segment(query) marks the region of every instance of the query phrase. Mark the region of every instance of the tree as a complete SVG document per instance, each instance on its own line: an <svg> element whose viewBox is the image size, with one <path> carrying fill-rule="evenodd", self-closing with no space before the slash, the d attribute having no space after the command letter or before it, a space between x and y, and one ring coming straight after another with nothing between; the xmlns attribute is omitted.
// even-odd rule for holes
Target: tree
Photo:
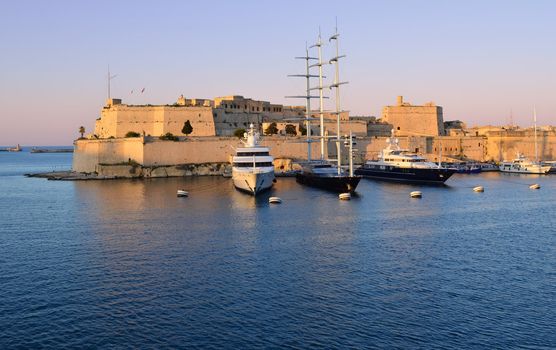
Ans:
<svg viewBox="0 0 556 350"><path fill-rule="evenodd" d="M296 127L292 124L287 124L285 127L285 131L287 135L296 136L297 134Z"/></svg>
<svg viewBox="0 0 556 350"><path fill-rule="evenodd" d="M77 131L81 134L81 138L84 138L84 136L83 136L86 131L84 126L80 126L79 129L79 131Z"/></svg>
<svg viewBox="0 0 556 350"><path fill-rule="evenodd" d="M192 124L191 126L190 120L187 120L184 124L184 125L181 131L182 131L183 134L188 135L192 133L193 129Z"/></svg>
<svg viewBox="0 0 556 350"><path fill-rule="evenodd" d="M237 138L242 138L246 131L246 130L242 128L239 128L234 131L234 136L239 137Z"/></svg>
<svg viewBox="0 0 556 350"><path fill-rule="evenodd" d="M126 133L125 137L129 138L132 137L139 137L140 135L139 133L131 131L130 131Z"/></svg>
<svg viewBox="0 0 556 350"><path fill-rule="evenodd" d="M278 133L278 130L276 122L272 122L265 130L264 133L267 135L273 135Z"/></svg>

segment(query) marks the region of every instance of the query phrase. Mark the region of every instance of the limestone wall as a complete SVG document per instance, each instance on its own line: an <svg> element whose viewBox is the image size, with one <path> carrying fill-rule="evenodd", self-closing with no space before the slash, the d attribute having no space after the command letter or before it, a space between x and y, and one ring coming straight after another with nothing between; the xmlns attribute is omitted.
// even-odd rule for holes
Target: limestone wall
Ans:
<svg viewBox="0 0 556 350"><path fill-rule="evenodd" d="M94 132L99 138L120 137L124 137L130 131L146 135L159 136L169 132L177 136L184 135L181 131L186 121L189 120L193 128L192 136L212 136L216 134L212 108L208 107L161 106L139 106L115 105L114 106L106 107L101 111L101 117L96 123Z"/></svg>
<svg viewBox="0 0 556 350"><path fill-rule="evenodd" d="M535 147L534 136L517 137L507 136L489 136L487 142L487 158L498 161L515 159L518 152L534 160L535 152ZM539 133L537 144L538 150L538 156L540 160L556 160L556 136Z"/></svg>
<svg viewBox="0 0 556 350"><path fill-rule="evenodd" d="M140 164L143 164L143 142L142 138L130 138L126 139L87 140L76 140L74 143L74 148L72 170L79 172L95 172L97 164L119 164L128 162L131 160Z"/></svg>
<svg viewBox="0 0 556 350"><path fill-rule="evenodd" d="M412 105L403 101L403 97L399 96L397 106L387 106L383 108L382 117L382 121L393 125L397 135L434 136L444 135L443 109L439 106L437 106L430 102L424 105Z"/></svg>
<svg viewBox="0 0 556 350"><path fill-rule="evenodd" d="M73 169L78 172L96 172L98 165L122 165L136 162L145 167L157 167L190 164L213 163L228 163L235 147L241 146L239 139L232 137L190 137L177 142L160 140L156 138L140 138L107 139L103 140L78 140L74 142ZM402 136L398 138L401 147L423 155L432 161L437 161L442 146L442 159L463 157L479 161L513 159L518 151L533 159L534 153L534 139L530 137L488 137L484 136L472 137L442 137ZM307 159L307 144L303 142L303 137L272 136L263 138L262 144L271 148L271 153L275 159ZM355 164L361 164L367 159L375 159L386 144L386 137L358 137L355 141ZM545 135L539 138L539 156L545 160L556 160L556 135ZM335 141L330 140L326 143L325 158L335 158L337 153ZM320 159L320 142L313 142L312 147L312 159ZM343 164L347 164L348 158L347 147L342 143Z"/></svg>
<svg viewBox="0 0 556 350"><path fill-rule="evenodd" d="M230 162L230 156L235 152L233 148L241 146L239 139L234 137L208 137L198 138L190 137L180 141L166 141L155 138L140 138L128 138L93 140L78 140L74 142L73 170L79 172L96 172L98 164L107 164L111 165L129 163L130 160L146 167L159 166L167 166L179 164L222 163ZM307 159L307 144L302 142L303 138L276 136L263 138L262 144L271 148L270 153L276 158L284 158ZM316 141L312 146L313 158L320 157L320 145Z"/></svg>

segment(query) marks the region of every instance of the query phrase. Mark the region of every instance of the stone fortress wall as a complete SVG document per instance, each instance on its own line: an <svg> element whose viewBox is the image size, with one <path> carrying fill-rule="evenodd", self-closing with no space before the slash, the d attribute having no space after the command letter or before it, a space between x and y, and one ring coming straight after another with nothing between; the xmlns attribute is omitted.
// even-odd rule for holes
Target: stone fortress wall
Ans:
<svg viewBox="0 0 556 350"><path fill-rule="evenodd" d="M304 108L279 105L234 95L209 99L187 99L181 96L175 104L162 106L133 106L122 104L121 100L111 99L101 111L101 117L97 120L94 135L76 141L72 170L89 173L109 170L135 163L145 167L159 167L189 164L227 163L240 141L235 137L229 137L238 129L247 129L252 122L262 133L270 123L276 122L279 130L279 135L263 137L263 143L271 148L271 154L283 165L283 159L307 159L307 145L303 141L306 137L300 135L299 125L303 123ZM351 130L356 139L355 164L361 164L367 159L377 158L393 128L402 147L423 155L431 161L465 159L480 161L499 161L513 159L518 151L533 159L535 146L533 130L499 127L490 127L469 129L460 121L444 122L442 107L429 103L422 106L409 105L399 96L397 105L384 107L382 119L363 117L350 118L346 112L341 117L341 135L347 135ZM540 157L545 160L556 159L556 131L553 127L538 131L538 148ZM336 136L336 122L333 114L327 113L325 117L325 135ZM334 140L327 140L324 158L336 158L336 148ZM312 145L312 158L320 158L320 143L317 138ZM284 130L287 124L296 125L298 136L285 135ZM181 131L186 120L192 124L193 132L185 137ZM160 140L158 136L168 133L181 137L179 141ZM319 123L315 120L312 124L312 135L320 135ZM138 133L140 137L124 137L130 131ZM347 165L347 151L342 143L344 160Z"/></svg>

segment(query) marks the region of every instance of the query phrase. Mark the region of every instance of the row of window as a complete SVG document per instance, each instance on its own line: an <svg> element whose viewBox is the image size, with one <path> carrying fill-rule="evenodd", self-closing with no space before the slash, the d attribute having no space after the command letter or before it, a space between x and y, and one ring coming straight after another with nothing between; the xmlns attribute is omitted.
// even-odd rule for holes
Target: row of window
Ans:
<svg viewBox="0 0 556 350"><path fill-rule="evenodd" d="M231 104L224 104L224 108L239 109L248 109L248 107L247 105L239 106L241 105ZM265 111L270 112L270 111L275 112L281 112L283 108L279 107L262 107L262 111L265 112ZM255 111L259 112L260 111L260 107L256 107L252 106L251 109L251 111Z"/></svg>
<svg viewBox="0 0 556 350"><path fill-rule="evenodd" d="M269 152L239 152L238 151L237 156L269 156Z"/></svg>
<svg viewBox="0 0 556 350"><path fill-rule="evenodd" d="M396 162L396 161L400 162L424 162L427 160L423 159L400 159L402 160L390 159L387 158L383 160L385 161Z"/></svg>
<svg viewBox="0 0 556 350"><path fill-rule="evenodd" d="M444 151L458 151L459 149L457 147L455 148L450 147L448 148L449 147L444 147ZM437 150L436 146L434 149L435 153ZM481 143L478 143L479 148L481 145Z"/></svg>
<svg viewBox="0 0 556 350"><path fill-rule="evenodd" d="M252 162L250 163L234 163L233 166L236 167L244 168L253 167L253 163ZM255 166L258 167L269 167L273 166L273 163L271 162L255 162Z"/></svg>

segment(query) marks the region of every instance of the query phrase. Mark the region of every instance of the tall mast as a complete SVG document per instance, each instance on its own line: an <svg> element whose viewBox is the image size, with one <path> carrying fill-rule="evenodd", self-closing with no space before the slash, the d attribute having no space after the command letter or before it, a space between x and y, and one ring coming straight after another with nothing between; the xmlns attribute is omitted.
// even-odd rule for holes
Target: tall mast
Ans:
<svg viewBox="0 0 556 350"><path fill-rule="evenodd" d="M110 82L111 78L110 77L110 68L108 64L107 80L108 92L108 100L110 100L111 93L110 92L110 84L111 86Z"/></svg>
<svg viewBox="0 0 556 350"><path fill-rule="evenodd" d="M117 76L117 74L115 75L111 75L110 72L110 67L108 64L107 80L107 84L108 100L110 100L111 96L111 80Z"/></svg>
<svg viewBox="0 0 556 350"><path fill-rule="evenodd" d="M310 93L311 88L310 85L310 78L314 77L318 77L318 75L310 75L310 60L316 60L317 58L309 56L309 50L306 44L306 55L303 57L294 57L297 59L302 59L306 61L306 73L304 74L288 75L291 77L302 77L306 78L306 96L286 96L292 98L304 98L306 101L305 122L307 131L306 132L307 151L308 161L311 161L311 144L313 141L311 138L311 127L310 123L311 117L311 104L310 102L311 98L315 98L318 96L311 96Z"/></svg>
<svg viewBox="0 0 556 350"><path fill-rule="evenodd" d="M335 88L335 95L336 109L335 113L337 118L337 139L336 137L337 154L338 174L342 173L341 172L341 145L340 122L340 116L341 112L340 101L340 85L348 83L346 82L340 82L339 75L339 59L345 57L345 55L339 55L339 35L336 25L335 34L330 37L329 41L335 40L336 45L336 56L332 58L329 62L334 64L335 68L335 72L334 83L329 88Z"/></svg>
<svg viewBox="0 0 556 350"><path fill-rule="evenodd" d="M535 162L538 163L538 159L537 140L537 124L536 111L536 107L534 106L534 127L534 140L535 146L534 144L535 154Z"/></svg>
<svg viewBox="0 0 556 350"><path fill-rule="evenodd" d="M311 67L317 66L319 69L319 84L317 88L315 88L319 90L319 105L320 127L320 131L321 153L321 160L325 159L324 158L325 147L324 144L324 101L323 88L324 90L323 81L323 73L322 66L327 63L323 63L322 58L322 48L323 42L322 44L321 38L320 27L319 30L319 34L318 38L317 43L310 47L318 47L318 63L310 66Z"/></svg>

